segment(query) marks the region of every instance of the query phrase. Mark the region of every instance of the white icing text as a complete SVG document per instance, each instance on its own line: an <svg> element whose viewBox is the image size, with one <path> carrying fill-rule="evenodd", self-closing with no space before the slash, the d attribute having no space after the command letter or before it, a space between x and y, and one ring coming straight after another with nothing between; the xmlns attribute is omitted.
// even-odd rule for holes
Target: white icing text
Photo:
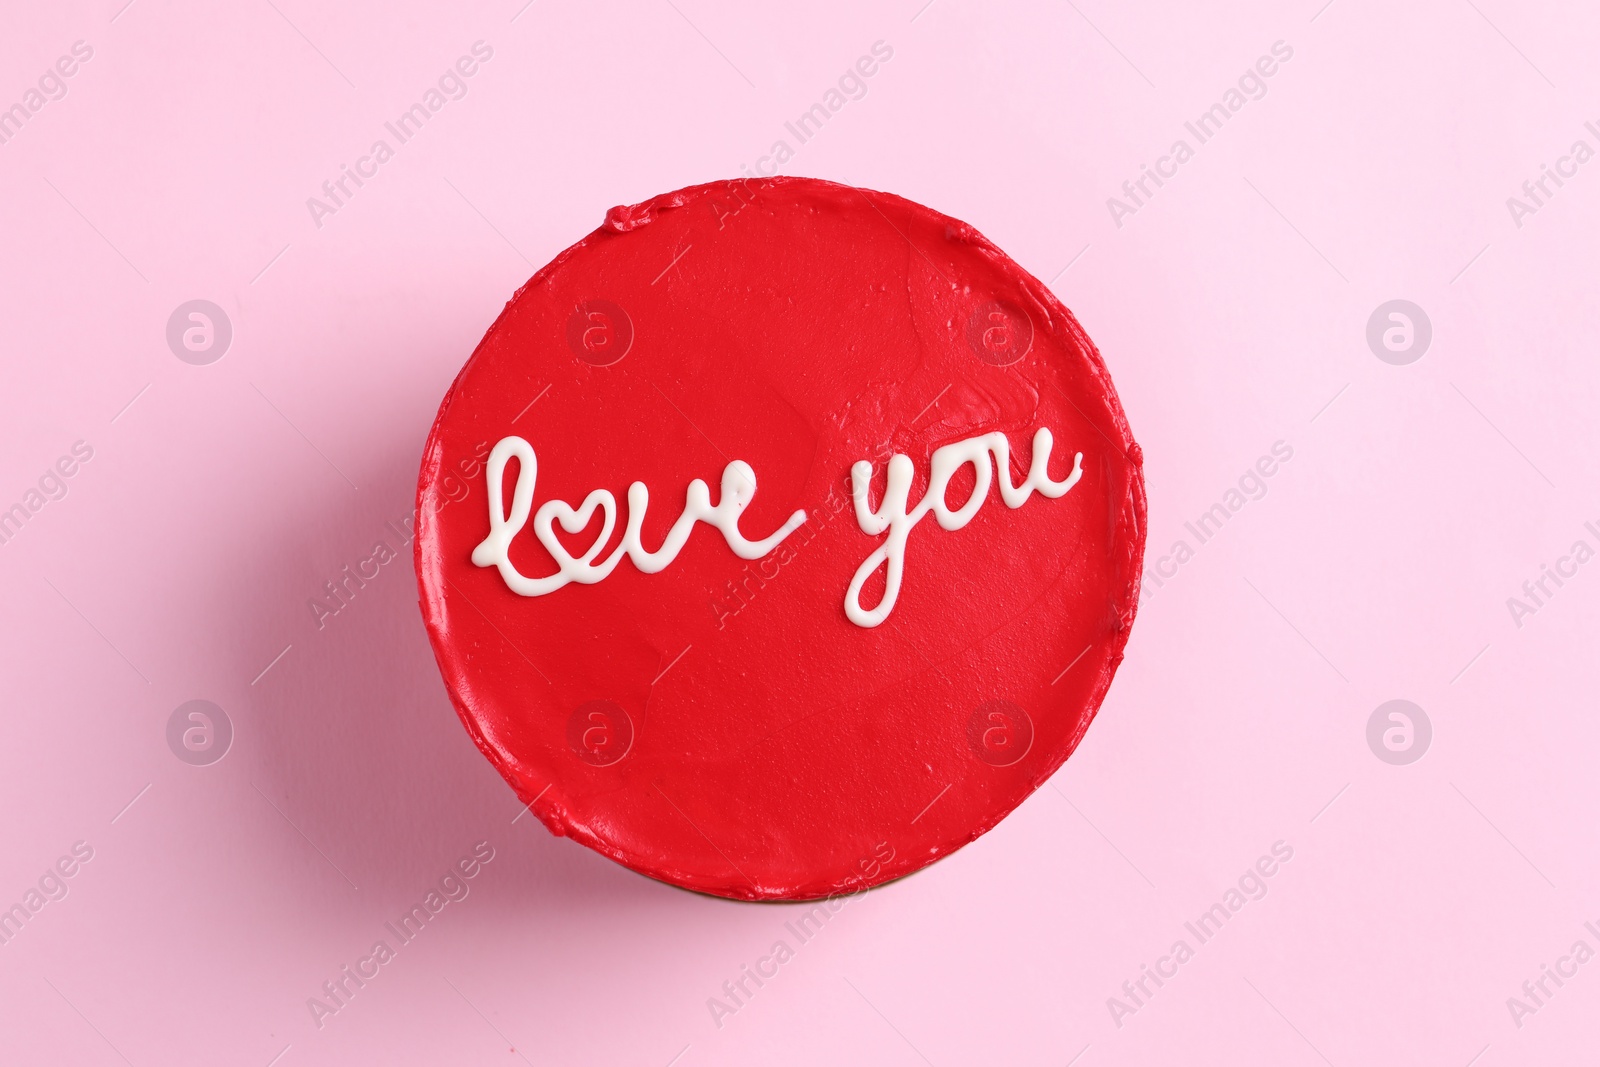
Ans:
<svg viewBox="0 0 1600 1067"><path fill-rule="evenodd" d="M528 577L519 572L508 556L511 540L526 524L532 505L537 474L537 457L531 445L518 435L502 438L490 453L486 467L490 534L473 550L472 562L481 567L495 566L508 587L519 595L532 597L550 594L570 583L595 584L608 576L626 554L641 573L659 573L677 557L697 521L719 529L731 550L743 560L763 558L806 520L805 511L795 511L780 529L763 540L750 541L739 532L738 521L756 491L755 473L749 464L736 459L724 468L719 504L711 505L708 484L696 478L687 487L685 507L658 550L649 551L642 545L641 532L650 492L642 482L632 482L627 493L629 510L626 533L614 551L601 563L594 562L615 529L617 505L614 496L606 489L592 490L577 509L557 498L544 502L533 516L534 535L556 561L557 572L543 577ZM553 533L553 523L558 521L568 534L586 529L598 507L602 513L602 528L592 544L579 558L571 556ZM509 458L520 461L509 516L503 506L504 471Z"/></svg>
<svg viewBox="0 0 1600 1067"><path fill-rule="evenodd" d="M997 431L947 445L932 452L929 484L919 504L908 512L908 498L913 475L913 463L907 455L895 453L888 462L886 490L876 512L867 501L874 466L866 460L852 466L852 489L857 520L862 531L873 537L888 532L887 540L861 564L850 583L844 602L845 613L855 625L868 629L882 623L894 607L901 585L907 536L930 511L942 528L950 532L967 526L986 500L992 478L991 453L1001 498L1008 508L1018 509L1035 490L1047 498L1060 498L1080 480L1082 453L1076 453L1072 471L1064 481L1053 481L1046 472L1054 438L1048 427L1036 430L1029 474L1018 487L1011 484L1008 441L1004 433ZM970 463L976 480L967 502L953 512L944 498L954 473ZM862 607L859 596L867 579L883 565L887 566L885 591L877 607L869 610Z"/></svg>
<svg viewBox="0 0 1600 1067"><path fill-rule="evenodd" d="M638 480L629 485L627 527L619 545L603 560L597 562L617 523L617 501L609 490L595 489L576 507L554 498L533 509L538 463L533 447L519 435L501 438L489 455L486 467L490 533L473 551L471 561L479 567L496 567L510 590L527 598L546 595L571 583L594 584L608 577L625 555L643 573L659 573L677 557L698 521L718 529L734 554L747 561L764 557L807 520L805 511L797 511L771 536L752 542L739 531L738 521L756 492L756 474L748 463L735 459L723 471L719 503L711 505L708 484L697 478L687 488L684 509L655 552L643 547L641 532L650 490ZM976 516L997 478L1001 501L1010 509L1020 508L1035 491L1047 498L1061 498L1082 476L1082 452L1076 453L1071 473L1060 482L1047 475L1054 435L1042 426L1035 432L1029 473L1020 485L1012 485L1009 443L1004 433L996 431L940 447L931 454L928 488L914 509L908 503L914 467L909 456L897 453L888 459L886 489L875 511L868 503L874 465L868 461L855 462L851 470L855 515L862 532L887 538L856 570L843 600L847 618L861 628L877 627L892 613L902 584L906 546L911 530L930 513L945 531L961 530ZM512 539L523 530L532 511L534 536L556 562L556 572L538 578L522 574L509 558ZM580 557L570 554L554 534L555 522L571 535L587 528L598 509L602 519L599 533ZM953 511L945 498L954 474L970 464L975 482L966 501ZM884 592L876 608L864 608L860 599L864 584L881 567L886 567ZM504 470L512 457L520 462L508 513L503 498Z"/></svg>

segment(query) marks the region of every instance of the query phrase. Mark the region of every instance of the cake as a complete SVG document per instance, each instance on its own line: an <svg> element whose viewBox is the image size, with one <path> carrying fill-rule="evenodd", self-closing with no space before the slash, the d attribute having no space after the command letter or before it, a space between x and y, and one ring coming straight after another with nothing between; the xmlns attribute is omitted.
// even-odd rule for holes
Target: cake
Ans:
<svg viewBox="0 0 1600 1067"><path fill-rule="evenodd" d="M784 177L703 184L609 211L602 225L535 274L506 305L448 391L426 444L418 487L416 556L424 619L450 698L475 743L543 824L643 874L695 891L748 900L807 900L857 891L912 873L988 831L1062 765L1084 735L1120 662L1136 607L1146 524L1141 459L1102 358L1076 320L1047 289L970 226L894 195L816 180Z"/></svg>

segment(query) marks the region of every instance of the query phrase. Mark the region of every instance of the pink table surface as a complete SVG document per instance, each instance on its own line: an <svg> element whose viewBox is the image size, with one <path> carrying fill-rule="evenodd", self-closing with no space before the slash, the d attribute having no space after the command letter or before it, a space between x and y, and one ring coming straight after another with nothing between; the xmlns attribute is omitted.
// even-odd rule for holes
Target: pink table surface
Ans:
<svg viewBox="0 0 1600 1067"><path fill-rule="evenodd" d="M1600 576L1600 503L1595 484L1600 140L1599 18L1572 5L1481 0L986 5L964 0L771 6L680 0L628 4L98 0L10 6L0 44L2 126L0 509L21 506L0 549L6 741L0 759L0 907L21 906L0 949L0 1062L81 1064L1081 1064L1556 1064L1594 1054L1600 1016L1600 779L1594 774ZM1104 712L1066 767L990 835L920 874L845 903L805 942L788 931L801 909L704 899L640 877L542 829L476 752L450 709L423 633L409 560L387 565L320 629L308 602L382 540L400 546L424 435L445 387L513 289L616 205L754 167L782 139L793 152L780 169L897 192L972 223L1057 291L1103 348L1147 460L1150 588ZM803 145L786 128L880 40L894 55ZM493 855L409 944L387 929L478 844ZM219 707L234 735L223 759L210 749L168 744L168 719L191 699ZM214 303L233 335L198 352L168 345L168 318L193 299ZM1368 343L1368 318L1390 300L1410 300L1432 329L1398 354ZM403 143L386 130L479 43L493 55L445 82L426 124ZM383 138L393 151L329 213L306 205ZM1368 743L1376 708L1412 701L1410 747ZM725 992L782 939L794 953L763 986ZM1293 455L1259 483L1243 476L1278 444ZM1189 527L1218 503L1227 519L1202 542ZM1204 142L1186 126L1222 104ZM394 958L362 965L380 939ZM358 988L342 967L376 968Z"/></svg>

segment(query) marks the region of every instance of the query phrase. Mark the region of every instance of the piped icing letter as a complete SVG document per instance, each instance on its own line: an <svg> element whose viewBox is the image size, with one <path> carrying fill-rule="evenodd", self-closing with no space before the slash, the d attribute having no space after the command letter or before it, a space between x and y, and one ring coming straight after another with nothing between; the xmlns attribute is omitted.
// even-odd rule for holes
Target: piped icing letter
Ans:
<svg viewBox="0 0 1600 1067"><path fill-rule="evenodd" d="M1035 490L1047 498L1060 498L1080 480L1082 453L1076 453L1073 468L1066 480L1053 481L1046 472L1053 445L1053 434L1043 426L1034 434L1031 465L1027 478L1018 486L1011 485L1008 442L1004 433L996 431L941 447L932 453L928 486L918 506L908 512L908 498L913 475L912 461L904 454L894 454L888 462L886 489L877 509L872 511L868 499L873 467L869 461L858 461L851 469L855 513L861 530L872 537L888 532L886 540L858 567L844 599L845 615L856 625L867 629L881 624L894 608L901 585L907 539L914 526L931 511L942 528L948 531L961 529L971 521L987 497L994 471L998 471L998 488L1007 508L1018 509ZM968 500L952 512L944 498L950 481L958 470L969 463L973 468L976 480ZM881 566L886 566L886 587L878 606L870 610L861 607L860 595L865 582Z"/></svg>

